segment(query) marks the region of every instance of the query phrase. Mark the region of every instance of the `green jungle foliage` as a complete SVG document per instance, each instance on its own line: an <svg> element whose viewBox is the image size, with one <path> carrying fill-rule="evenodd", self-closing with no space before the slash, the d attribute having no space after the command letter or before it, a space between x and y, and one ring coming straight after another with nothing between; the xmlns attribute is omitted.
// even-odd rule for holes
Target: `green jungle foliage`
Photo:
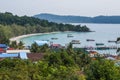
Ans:
<svg viewBox="0 0 120 80"><path fill-rule="evenodd" d="M91 30L85 26L77 25L76 26L69 24L64 24L60 23L60 24L52 22L48 22L47 20L41 20L37 18L24 16L20 17L16 15L15 16L11 13L5 12L7 13L0 13L0 43L7 43L8 45L9 41L8 38L9 40L9 38L17 36L26 34L39 33L49 32L60 31L71 31L84 32L88 32Z"/></svg>
<svg viewBox="0 0 120 80"><path fill-rule="evenodd" d="M45 55L44 56L40 61L38 61L34 62L30 60L12 59L5 59L1 61L0 62L0 80L120 80L120 67L118 66L114 66L115 62L113 61L102 59L96 57L96 60L92 60L88 55L89 54L83 53L81 49L77 50L72 50L71 45L66 49L61 49L61 50L57 52L55 51L51 51L49 50L44 53L40 53Z"/></svg>

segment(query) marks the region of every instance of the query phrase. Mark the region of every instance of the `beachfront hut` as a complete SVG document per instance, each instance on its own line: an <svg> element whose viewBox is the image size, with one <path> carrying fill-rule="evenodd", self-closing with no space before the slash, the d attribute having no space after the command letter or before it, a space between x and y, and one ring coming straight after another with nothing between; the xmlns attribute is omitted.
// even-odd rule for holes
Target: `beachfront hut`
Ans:
<svg viewBox="0 0 120 80"><path fill-rule="evenodd" d="M35 42L38 46L42 46L46 44L49 45L48 41L44 41L36 40Z"/></svg>

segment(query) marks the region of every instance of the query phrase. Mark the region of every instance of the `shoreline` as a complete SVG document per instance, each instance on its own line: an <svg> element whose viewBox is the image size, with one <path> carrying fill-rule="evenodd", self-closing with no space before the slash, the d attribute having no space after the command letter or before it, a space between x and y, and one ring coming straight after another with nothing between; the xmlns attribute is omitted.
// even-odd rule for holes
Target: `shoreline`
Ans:
<svg viewBox="0 0 120 80"><path fill-rule="evenodd" d="M36 33L23 35L18 36L10 38L10 40L9 38L10 42L15 41L19 42L21 38L23 38L33 36L40 35L49 34L60 33L62 31L57 31L59 32L53 32L41 33ZM63 31L66 32L75 32L73 31ZM88 31L91 32L96 32L94 31Z"/></svg>
<svg viewBox="0 0 120 80"><path fill-rule="evenodd" d="M15 41L19 42L21 38L23 38L33 36L39 35L50 34L59 33L61 32L49 32L47 33L36 33L23 35L18 36L10 38L10 40L9 38L10 42Z"/></svg>

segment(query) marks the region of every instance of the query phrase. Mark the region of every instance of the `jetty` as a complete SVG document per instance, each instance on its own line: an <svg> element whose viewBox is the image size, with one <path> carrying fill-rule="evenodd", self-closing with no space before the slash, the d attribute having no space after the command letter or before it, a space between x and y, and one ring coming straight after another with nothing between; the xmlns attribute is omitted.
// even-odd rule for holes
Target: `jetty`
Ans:
<svg viewBox="0 0 120 80"><path fill-rule="evenodd" d="M114 49L118 49L120 47L116 46L103 46L97 47L99 46L94 47L90 46L83 46L85 47L80 47L86 50L105 50Z"/></svg>

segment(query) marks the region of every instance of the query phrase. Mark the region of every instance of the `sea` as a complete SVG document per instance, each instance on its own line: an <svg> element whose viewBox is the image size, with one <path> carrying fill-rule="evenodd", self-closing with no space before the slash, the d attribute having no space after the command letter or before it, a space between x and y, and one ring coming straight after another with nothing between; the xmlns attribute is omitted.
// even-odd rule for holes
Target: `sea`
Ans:
<svg viewBox="0 0 120 80"><path fill-rule="evenodd" d="M98 24L88 23L90 24L86 23L72 23L70 24L77 25L85 25L92 31L94 32L61 32L46 34L31 36L19 39L26 45L24 46L30 46L33 42L34 44L35 40L46 40L50 42L53 42L55 44L62 44L60 45L64 46L68 45L72 40L79 40L80 42L80 44L74 44L73 47L81 48L82 46L82 48L85 47L98 47L98 45L96 45L96 43L101 44L101 43L104 44L100 46L114 47L118 47L119 49L120 44L115 44L117 43L111 42L111 43L107 41L116 41L119 36L120 38L120 24ZM109 54L119 54L115 52L118 50L114 49L108 49L110 50L106 49L108 50L94 50L102 54L106 53ZM95 41L87 41L87 39L93 40ZM71 37L66 37L69 35L68 34L73 36ZM56 38L57 39L52 39L52 38Z"/></svg>

